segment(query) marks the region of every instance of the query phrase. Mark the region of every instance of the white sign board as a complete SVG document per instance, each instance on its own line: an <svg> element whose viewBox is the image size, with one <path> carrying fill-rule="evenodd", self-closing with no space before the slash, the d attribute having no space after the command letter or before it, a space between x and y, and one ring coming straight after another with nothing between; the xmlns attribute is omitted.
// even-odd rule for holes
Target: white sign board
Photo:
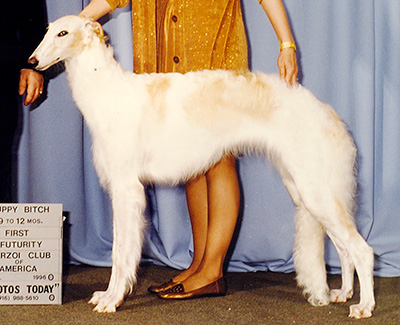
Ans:
<svg viewBox="0 0 400 325"><path fill-rule="evenodd" d="M5 304L62 304L62 204L0 204L0 305Z"/></svg>

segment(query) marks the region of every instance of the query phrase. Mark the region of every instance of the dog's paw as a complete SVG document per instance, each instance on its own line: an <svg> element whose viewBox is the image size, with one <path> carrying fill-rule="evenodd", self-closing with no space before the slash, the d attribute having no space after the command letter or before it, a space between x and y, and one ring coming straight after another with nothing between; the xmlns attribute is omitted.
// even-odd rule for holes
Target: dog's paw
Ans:
<svg viewBox="0 0 400 325"><path fill-rule="evenodd" d="M105 313L115 313L116 311L116 307L111 305L105 305L101 303L99 303L93 310L94 312Z"/></svg>
<svg viewBox="0 0 400 325"><path fill-rule="evenodd" d="M91 304L92 304L96 305L93 310L93 311L101 313L114 313L116 312L116 308L120 306L123 302L123 298L118 298L110 294L106 291L98 291L93 294L93 295L89 302Z"/></svg>
<svg viewBox="0 0 400 325"><path fill-rule="evenodd" d="M320 307L329 305L330 302L329 297L325 291L318 293L314 293L308 296L308 297L307 301L313 306Z"/></svg>
<svg viewBox="0 0 400 325"><path fill-rule="evenodd" d="M371 304L359 304L350 306L350 310L349 317L359 319L364 318L368 318L372 316L372 312L374 308L375 304L373 303L369 303Z"/></svg>
<svg viewBox="0 0 400 325"><path fill-rule="evenodd" d="M88 303L90 304L97 305L100 300L106 293L106 291L97 291L95 292L94 292L91 298Z"/></svg>
<svg viewBox="0 0 400 325"><path fill-rule="evenodd" d="M334 303L343 303L352 298L353 294L353 290L345 290L339 289L335 289L330 291L330 301Z"/></svg>

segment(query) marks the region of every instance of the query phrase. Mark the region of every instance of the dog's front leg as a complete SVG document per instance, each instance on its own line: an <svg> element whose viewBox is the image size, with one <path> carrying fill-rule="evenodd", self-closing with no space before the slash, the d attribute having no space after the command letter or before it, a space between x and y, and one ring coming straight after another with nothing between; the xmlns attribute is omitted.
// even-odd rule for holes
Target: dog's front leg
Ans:
<svg viewBox="0 0 400 325"><path fill-rule="evenodd" d="M110 193L112 201L113 211L113 231L112 270L108 288L106 291L99 291L94 293L92 299L88 302L96 305L93 311L110 313L115 311L122 303L125 296L133 290L133 287L136 283L136 273L140 260L142 247L144 223L143 213L145 206L145 198L143 185L138 182L135 184L128 184L124 181L113 188Z"/></svg>

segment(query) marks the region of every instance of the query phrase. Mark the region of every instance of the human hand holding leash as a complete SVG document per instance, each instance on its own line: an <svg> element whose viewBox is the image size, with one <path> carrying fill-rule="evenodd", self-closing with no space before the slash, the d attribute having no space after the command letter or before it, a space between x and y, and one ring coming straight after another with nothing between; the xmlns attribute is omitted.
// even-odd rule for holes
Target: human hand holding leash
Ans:
<svg viewBox="0 0 400 325"><path fill-rule="evenodd" d="M24 105L28 105L32 103L41 95L43 91L44 79L43 75L38 72L31 69L24 69L20 71L19 91L19 95L26 93L25 99L24 101Z"/></svg>

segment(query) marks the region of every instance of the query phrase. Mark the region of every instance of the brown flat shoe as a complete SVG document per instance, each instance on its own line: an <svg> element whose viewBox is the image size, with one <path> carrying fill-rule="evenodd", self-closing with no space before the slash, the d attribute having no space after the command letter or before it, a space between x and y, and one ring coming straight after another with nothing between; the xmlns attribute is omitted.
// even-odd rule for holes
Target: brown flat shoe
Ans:
<svg viewBox="0 0 400 325"><path fill-rule="evenodd" d="M158 293L158 297L165 299L191 299L205 297L222 296L226 295L227 291L227 286L226 279L223 277L212 283L198 289L189 292L185 292L183 285L181 283L176 285L169 289L163 292Z"/></svg>
<svg viewBox="0 0 400 325"><path fill-rule="evenodd" d="M160 285L155 285L151 286L148 288L148 292L151 293L157 294L158 293L163 292L179 284L179 282L173 282L173 280L172 279L167 282Z"/></svg>

